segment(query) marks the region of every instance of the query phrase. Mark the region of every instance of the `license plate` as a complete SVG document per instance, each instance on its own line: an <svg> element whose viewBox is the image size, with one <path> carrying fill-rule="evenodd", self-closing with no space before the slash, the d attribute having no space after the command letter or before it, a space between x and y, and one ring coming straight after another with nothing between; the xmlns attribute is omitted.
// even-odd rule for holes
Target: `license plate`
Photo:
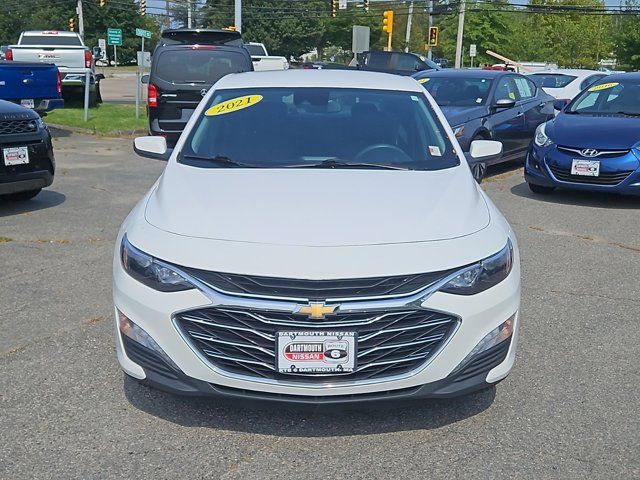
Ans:
<svg viewBox="0 0 640 480"><path fill-rule="evenodd" d="M23 107L33 109L35 108L34 100L32 99L21 99L20 104Z"/></svg>
<svg viewBox="0 0 640 480"><path fill-rule="evenodd" d="M24 146L22 147L16 147L4 148L3 151L4 164L7 166L19 165L24 164L28 164L29 160L28 147Z"/></svg>
<svg viewBox="0 0 640 480"><path fill-rule="evenodd" d="M350 373L355 370L356 358L356 332L330 331L282 331L277 333L276 344L277 349L276 366L278 372L285 374L329 374Z"/></svg>
<svg viewBox="0 0 640 480"><path fill-rule="evenodd" d="M571 174L574 175L586 176L599 177L600 161L596 160L591 160L575 159L572 161Z"/></svg>

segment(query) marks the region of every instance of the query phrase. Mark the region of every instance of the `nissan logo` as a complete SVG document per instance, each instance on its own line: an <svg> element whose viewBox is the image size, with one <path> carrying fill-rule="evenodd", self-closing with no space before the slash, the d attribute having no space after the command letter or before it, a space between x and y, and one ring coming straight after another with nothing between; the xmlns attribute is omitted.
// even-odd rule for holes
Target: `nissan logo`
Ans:
<svg viewBox="0 0 640 480"><path fill-rule="evenodd" d="M580 152L583 157L594 157L599 155L599 151L595 149L582 149Z"/></svg>

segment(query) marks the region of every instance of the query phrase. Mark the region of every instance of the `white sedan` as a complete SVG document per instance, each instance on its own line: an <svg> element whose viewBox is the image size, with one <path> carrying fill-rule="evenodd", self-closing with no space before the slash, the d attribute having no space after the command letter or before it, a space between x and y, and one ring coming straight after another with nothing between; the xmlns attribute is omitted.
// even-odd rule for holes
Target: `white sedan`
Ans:
<svg viewBox="0 0 640 480"><path fill-rule="evenodd" d="M490 387L506 377L514 363L519 324L520 270L516 237L506 220L475 182L459 144L436 103L416 81L408 77L355 71L302 71L229 74L214 85L196 109L174 150L168 150L163 137L140 137L133 144L140 156L169 160L163 175L122 223L113 260L116 346L119 362L126 374L153 387L184 394L310 403L331 403L425 397L451 397ZM484 159L501 154L501 143L482 140L471 143L470 155Z"/></svg>
<svg viewBox="0 0 640 480"><path fill-rule="evenodd" d="M579 93L583 90L602 78L608 75L608 72L580 69L556 69L535 72L529 75L532 80L547 93L557 99L567 104Z"/></svg>

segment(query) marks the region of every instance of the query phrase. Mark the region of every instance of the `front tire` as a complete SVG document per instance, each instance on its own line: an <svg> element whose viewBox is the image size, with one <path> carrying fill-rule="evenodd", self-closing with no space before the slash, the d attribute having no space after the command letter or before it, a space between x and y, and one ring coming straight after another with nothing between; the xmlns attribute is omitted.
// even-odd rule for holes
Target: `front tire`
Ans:
<svg viewBox="0 0 640 480"><path fill-rule="evenodd" d="M41 191L41 189L36 189L32 190L2 195L0 195L0 198L7 201L24 201L29 200L38 195Z"/></svg>
<svg viewBox="0 0 640 480"><path fill-rule="evenodd" d="M528 185L531 191L538 194L548 194L552 193L555 189L555 187L548 187L530 183L528 183Z"/></svg>

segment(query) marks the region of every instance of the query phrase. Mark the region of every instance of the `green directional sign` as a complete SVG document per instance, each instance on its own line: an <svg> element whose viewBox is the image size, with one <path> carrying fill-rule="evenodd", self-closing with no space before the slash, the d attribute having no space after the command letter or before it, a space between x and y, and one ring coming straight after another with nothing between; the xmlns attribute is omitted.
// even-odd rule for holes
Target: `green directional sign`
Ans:
<svg viewBox="0 0 640 480"><path fill-rule="evenodd" d="M138 28L136 28L135 33L135 35L141 37L149 39L151 38L151 31L146 30Z"/></svg>
<svg viewBox="0 0 640 480"><path fill-rule="evenodd" d="M107 41L108 45L113 45L120 46L123 44L122 35L122 30L120 29L112 28L108 28L107 31Z"/></svg>

